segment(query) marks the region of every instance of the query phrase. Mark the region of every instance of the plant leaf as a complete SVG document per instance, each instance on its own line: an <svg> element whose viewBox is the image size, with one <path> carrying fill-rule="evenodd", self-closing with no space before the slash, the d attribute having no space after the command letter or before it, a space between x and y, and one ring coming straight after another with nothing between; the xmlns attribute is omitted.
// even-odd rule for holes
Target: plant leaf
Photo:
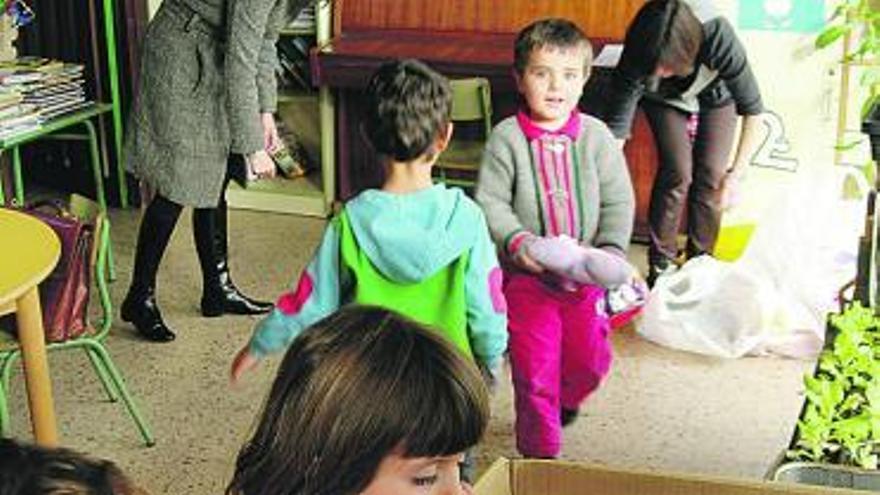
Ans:
<svg viewBox="0 0 880 495"><path fill-rule="evenodd" d="M860 115L863 120L867 118L873 107L876 102L880 101L880 94L875 94L870 96L863 102Z"/></svg>
<svg viewBox="0 0 880 495"><path fill-rule="evenodd" d="M817 37L815 41L815 45L817 49L822 49L833 43L848 33L853 29L847 25L832 25L821 32Z"/></svg>
<svg viewBox="0 0 880 495"><path fill-rule="evenodd" d="M863 139L858 139L847 143L843 143L835 145L834 149L837 151L847 151L851 150L855 148L863 142Z"/></svg>

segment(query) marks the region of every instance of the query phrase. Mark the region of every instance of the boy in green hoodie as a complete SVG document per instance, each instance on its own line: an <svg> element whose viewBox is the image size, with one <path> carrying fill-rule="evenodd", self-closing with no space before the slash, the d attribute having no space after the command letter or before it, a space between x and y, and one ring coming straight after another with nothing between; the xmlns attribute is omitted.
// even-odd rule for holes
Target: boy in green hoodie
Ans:
<svg viewBox="0 0 880 495"><path fill-rule="evenodd" d="M295 289L280 295L272 312L258 324L248 344L237 354L231 369L233 382L266 355L285 349L302 330L346 304L372 304L392 309L438 330L494 378L498 372L507 343L506 303L501 291L502 275L482 210L459 189L432 183L431 170L440 153L446 148L452 133L450 118L452 94L447 80L417 60L392 61L379 68L368 85L364 133L385 166L385 181L381 188L366 190L348 202L341 213L332 219L314 256L301 275Z"/></svg>

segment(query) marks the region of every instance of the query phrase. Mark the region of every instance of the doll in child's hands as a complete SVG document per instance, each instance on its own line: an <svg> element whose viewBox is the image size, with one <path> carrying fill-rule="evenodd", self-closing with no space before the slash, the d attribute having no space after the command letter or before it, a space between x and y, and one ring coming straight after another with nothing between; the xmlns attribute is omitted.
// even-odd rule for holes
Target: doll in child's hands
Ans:
<svg viewBox="0 0 880 495"><path fill-rule="evenodd" d="M536 239L526 246L528 256L545 268L566 280L580 284L592 284L610 288L617 287L627 283L633 278L634 270L627 260L597 248L581 246L574 238L564 235L553 237L545 237Z"/></svg>

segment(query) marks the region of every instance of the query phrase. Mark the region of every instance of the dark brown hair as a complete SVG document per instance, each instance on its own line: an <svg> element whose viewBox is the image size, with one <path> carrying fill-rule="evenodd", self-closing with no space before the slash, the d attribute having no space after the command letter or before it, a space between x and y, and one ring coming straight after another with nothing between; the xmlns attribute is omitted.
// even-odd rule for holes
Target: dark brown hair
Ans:
<svg viewBox="0 0 880 495"><path fill-rule="evenodd" d="M373 148L379 154L400 161L409 161L427 153L431 159L435 152L432 148L437 138L443 135L450 120L452 93L448 80L419 61L409 59L384 63L373 75L367 87L366 94L367 101L364 128L365 134Z"/></svg>
<svg viewBox="0 0 880 495"><path fill-rule="evenodd" d="M650 0L639 10L627 31L622 59L628 65L622 68L629 71L638 77L651 76L659 66L667 67L676 74L682 76L689 74L693 70L697 56L703 41L702 25L687 4L681 0Z"/></svg>
<svg viewBox="0 0 880 495"><path fill-rule="evenodd" d="M559 18L548 18L533 22L521 30L517 36L514 46L514 67L517 73L522 75L533 51L546 47L561 49L575 49L585 47L584 75L588 77L592 60L592 47L585 33L575 24L567 19Z"/></svg>
<svg viewBox="0 0 880 495"><path fill-rule="evenodd" d="M90 458L71 450L59 448L48 448L24 444L8 439L0 439L0 495L130 495L146 493L135 488L112 462Z"/></svg>
<svg viewBox="0 0 880 495"><path fill-rule="evenodd" d="M279 495L354 494L363 490L371 481L384 457L394 451L405 457L426 457L450 455L464 451L479 442L488 421L488 396L475 365L440 336L418 324L386 309L350 306L322 320L295 339L281 364L253 436L240 451L234 476L226 494L245 495Z"/></svg>

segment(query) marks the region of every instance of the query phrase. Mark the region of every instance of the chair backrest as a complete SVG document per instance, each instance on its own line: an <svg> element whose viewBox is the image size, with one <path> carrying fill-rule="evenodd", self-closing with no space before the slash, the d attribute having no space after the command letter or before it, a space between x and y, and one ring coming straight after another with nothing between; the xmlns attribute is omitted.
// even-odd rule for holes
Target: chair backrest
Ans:
<svg viewBox="0 0 880 495"><path fill-rule="evenodd" d="M94 336L101 338L109 329L112 322L112 308L107 285L107 255L109 247L109 222L97 202L75 193L70 196L68 210L81 221L94 225L94 238L92 244L92 250L90 254L90 261L102 308L102 321Z"/></svg>
<svg viewBox="0 0 880 495"><path fill-rule="evenodd" d="M96 202L76 193L70 195L68 211L79 220L85 223L94 225L95 238L93 242L90 257L91 267L95 265L100 244L100 233L104 218L99 206Z"/></svg>
<svg viewBox="0 0 880 495"><path fill-rule="evenodd" d="M486 137L490 133L492 126L492 111L490 83L486 78L474 77L476 78L456 79L450 80L453 96L451 118L453 122L478 121L483 121Z"/></svg>

